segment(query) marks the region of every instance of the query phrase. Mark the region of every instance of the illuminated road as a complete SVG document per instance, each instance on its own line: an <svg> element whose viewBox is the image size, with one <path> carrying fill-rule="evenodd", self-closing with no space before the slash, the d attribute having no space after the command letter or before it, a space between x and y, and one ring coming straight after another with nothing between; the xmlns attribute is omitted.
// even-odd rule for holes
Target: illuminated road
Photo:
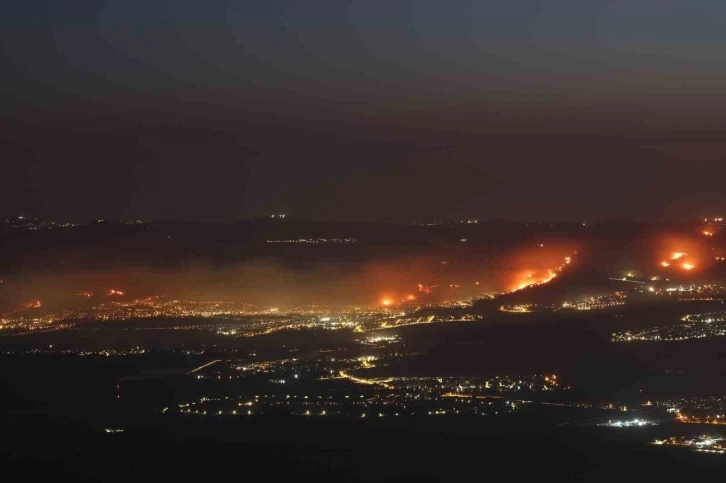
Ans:
<svg viewBox="0 0 726 483"><path fill-rule="evenodd" d="M212 365L218 362L221 362L221 360L214 360L212 361L207 363L192 370L191 370L189 374L194 373L204 368Z"/></svg>
<svg viewBox="0 0 726 483"><path fill-rule="evenodd" d="M396 388L386 382L388 381L381 381L373 379L369 379L359 378L349 374L343 371L340 371L339 375L341 378L348 379L352 381L360 384L373 385L378 385L387 389L392 390Z"/></svg>

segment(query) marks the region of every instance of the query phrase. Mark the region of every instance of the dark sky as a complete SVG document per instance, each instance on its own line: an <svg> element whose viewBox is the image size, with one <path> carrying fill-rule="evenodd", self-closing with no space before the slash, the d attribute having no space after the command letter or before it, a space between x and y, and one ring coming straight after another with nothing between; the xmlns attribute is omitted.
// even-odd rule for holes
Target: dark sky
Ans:
<svg viewBox="0 0 726 483"><path fill-rule="evenodd" d="M305 218L398 221L469 216L540 220L590 220L614 217L661 220L716 213L726 206L726 4L723 0L499 1L414 0L219 1L213 0L1 1L0 117L1 208L6 214L29 213L61 219L116 218L126 217L231 220L281 210Z"/></svg>

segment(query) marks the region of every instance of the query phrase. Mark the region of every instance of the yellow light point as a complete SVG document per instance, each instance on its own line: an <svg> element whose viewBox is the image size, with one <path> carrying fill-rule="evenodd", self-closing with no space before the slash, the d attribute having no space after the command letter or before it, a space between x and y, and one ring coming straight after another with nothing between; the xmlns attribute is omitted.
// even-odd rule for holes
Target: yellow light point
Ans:
<svg viewBox="0 0 726 483"><path fill-rule="evenodd" d="M713 233L709 231L702 231L703 235L708 236L713 236Z"/></svg>
<svg viewBox="0 0 726 483"><path fill-rule="evenodd" d="M661 266L664 267L669 267L670 265L671 264L666 261L662 261L664 262L661 262Z"/></svg>
<svg viewBox="0 0 726 483"><path fill-rule="evenodd" d="M388 299L385 299L381 302L383 306L388 306L392 305L392 301Z"/></svg>
<svg viewBox="0 0 726 483"><path fill-rule="evenodd" d="M682 266L683 269L686 270L691 270L695 268L695 265L694 265L690 263L684 263Z"/></svg>
<svg viewBox="0 0 726 483"><path fill-rule="evenodd" d="M678 260L683 258L687 256L688 254L684 252L675 252L671 255L670 260Z"/></svg>
<svg viewBox="0 0 726 483"><path fill-rule="evenodd" d="M413 295L408 295L407 298L408 301L412 301L416 300L416 297Z"/></svg>

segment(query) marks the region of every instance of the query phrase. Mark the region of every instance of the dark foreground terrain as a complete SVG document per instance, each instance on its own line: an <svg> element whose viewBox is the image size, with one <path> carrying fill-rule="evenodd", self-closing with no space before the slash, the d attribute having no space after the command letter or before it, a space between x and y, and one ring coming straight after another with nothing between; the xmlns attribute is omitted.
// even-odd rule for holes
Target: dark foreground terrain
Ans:
<svg viewBox="0 0 726 483"><path fill-rule="evenodd" d="M109 481L184 481L226 478L246 480L379 481L436 481L565 480L610 481L615 478L673 481L693 481L697 478L716 475L723 458L717 455L703 455L610 442L577 430L556 428L543 422L520 417L484 423L445 419L423 425L412 421L396 425L357 422L307 421L282 417L235 421L188 421L110 434L78 424L32 417L15 416L4 419L0 461L6 474L22 475L27 479L68 477Z"/></svg>
<svg viewBox="0 0 726 483"><path fill-rule="evenodd" d="M608 481L619 478L671 481L688 481L717 474L723 455L700 454L643 444L644 435L638 437L590 427L559 426L541 414L528 412L484 418L466 417L337 420L276 415L248 417L185 417L162 415L150 410L144 398L131 402L117 401L115 394L117 377L137 370L125 361L133 359L59 357L3 356L0 373L1 413L0 463L5 474L23 475L25 481L67 477L84 480L125 481L184 481L218 479L269 481L486 481L516 480L557 481L567 480ZM108 433L105 428L125 428L124 432ZM166 396L150 394L149 399Z"/></svg>

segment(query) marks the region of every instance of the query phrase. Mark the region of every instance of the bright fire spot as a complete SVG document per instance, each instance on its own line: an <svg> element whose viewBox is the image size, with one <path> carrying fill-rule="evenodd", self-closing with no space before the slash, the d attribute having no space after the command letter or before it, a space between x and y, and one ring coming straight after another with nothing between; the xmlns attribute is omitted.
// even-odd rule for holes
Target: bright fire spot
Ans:
<svg viewBox="0 0 726 483"><path fill-rule="evenodd" d="M25 307L28 308L37 308L41 307L41 303L39 300L35 300L27 303Z"/></svg>
<svg viewBox="0 0 726 483"><path fill-rule="evenodd" d="M705 231L705 229L702 233L704 234L702 235L709 236L713 236L713 233L709 231Z"/></svg>
<svg viewBox="0 0 726 483"><path fill-rule="evenodd" d="M426 286L422 284L418 284L418 291L421 292L428 294L431 294L436 286Z"/></svg>
<svg viewBox="0 0 726 483"><path fill-rule="evenodd" d="M89 298L93 296L93 293L89 292L81 292L76 294L78 296L88 297Z"/></svg>
<svg viewBox="0 0 726 483"><path fill-rule="evenodd" d="M106 294L109 296L123 296L124 294L125 293L119 290L112 289Z"/></svg>
<svg viewBox="0 0 726 483"><path fill-rule="evenodd" d="M417 300L415 299L417 298L413 295L408 295L406 299L406 300L411 301Z"/></svg>
<svg viewBox="0 0 726 483"><path fill-rule="evenodd" d="M662 261L661 264L662 267L669 267L670 265L670 263L666 261Z"/></svg>
<svg viewBox="0 0 726 483"><path fill-rule="evenodd" d="M540 276L535 277L534 273L527 273L519 283L519 284L514 287L513 291L517 291L529 287L544 284L549 282L556 277L556 273L550 269L544 274Z"/></svg>
<svg viewBox="0 0 726 483"><path fill-rule="evenodd" d="M670 260L678 260L683 258L687 256L688 254L684 252L675 252L671 255Z"/></svg>
<svg viewBox="0 0 726 483"><path fill-rule="evenodd" d="M563 263L554 269L547 270L546 272L538 271L533 272L529 271L524 272L519 276L517 281L512 287L511 291L517 291L529 287L545 284L556 278L557 274L563 270L573 260L568 256L563 258Z"/></svg>
<svg viewBox="0 0 726 483"><path fill-rule="evenodd" d="M684 263L682 266L683 269L688 270L692 270L696 266L690 263Z"/></svg>
<svg viewBox="0 0 726 483"><path fill-rule="evenodd" d="M385 306L389 306L392 305L392 301L388 299L383 299L381 303Z"/></svg>

